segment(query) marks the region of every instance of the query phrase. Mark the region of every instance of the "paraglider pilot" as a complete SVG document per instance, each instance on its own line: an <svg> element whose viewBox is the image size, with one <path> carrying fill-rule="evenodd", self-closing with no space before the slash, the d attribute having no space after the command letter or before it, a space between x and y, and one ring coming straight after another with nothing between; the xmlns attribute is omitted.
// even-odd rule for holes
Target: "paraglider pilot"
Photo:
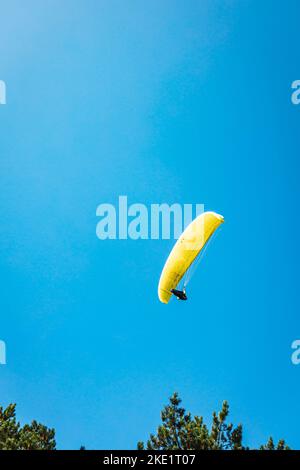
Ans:
<svg viewBox="0 0 300 470"><path fill-rule="evenodd" d="M178 300L187 300L187 297L185 288L184 287L182 291L174 289L171 289L172 294L176 296Z"/></svg>

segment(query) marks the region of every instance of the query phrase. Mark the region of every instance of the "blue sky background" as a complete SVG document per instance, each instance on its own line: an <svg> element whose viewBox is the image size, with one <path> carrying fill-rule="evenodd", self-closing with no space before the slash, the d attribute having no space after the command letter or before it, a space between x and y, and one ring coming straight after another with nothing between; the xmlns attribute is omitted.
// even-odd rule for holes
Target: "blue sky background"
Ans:
<svg viewBox="0 0 300 470"><path fill-rule="evenodd" d="M7 365L0 367L0 403L17 402L20 421L35 419L56 428L58 448L134 448L138 440L144 439L159 425L161 409L173 391L178 390L186 407L208 419L225 398L230 402L232 421L244 423L246 443L254 446L266 441L269 435L285 438L292 447L299 448L299 401L300 367L292 366L290 344L300 336L299 305L299 132L300 108L291 104L291 82L299 78L299 2L266 0L231 1L199 0L63 0L13 0L1 2L0 55L0 78L7 83L7 106L0 106L0 218L1 337L7 344ZM101 241L96 238L96 207L103 202L115 204L122 193L128 196L130 203L204 203L206 208L224 214L226 222L189 286L189 302L161 305L157 297L157 280L173 241Z"/></svg>

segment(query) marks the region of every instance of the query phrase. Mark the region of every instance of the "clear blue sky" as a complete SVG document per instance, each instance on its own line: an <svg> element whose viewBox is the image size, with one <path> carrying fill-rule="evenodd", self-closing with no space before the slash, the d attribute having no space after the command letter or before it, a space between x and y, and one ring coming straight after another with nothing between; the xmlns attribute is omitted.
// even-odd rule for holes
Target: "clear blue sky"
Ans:
<svg viewBox="0 0 300 470"><path fill-rule="evenodd" d="M275 438L285 437L291 446L299 448L299 401L300 367L291 365L291 342L300 336L299 305L299 133L300 107L291 105L291 82L300 78L299 27L300 6L298 1L130 0L26 0L8 0L1 3L0 58L0 78L7 83L7 106L0 106L0 217L1 339L7 343L7 365L0 367L1 405L16 401L21 422L36 419L56 429L59 448L132 448L158 426L162 406L173 391L178 390L187 408L208 418L225 398L230 402L233 422L243 421L246 442L254 446L266 440L271 433ZM157 297L157 282L172 241L101 241L96 238L96 207L103 202L114 203L124 193L131 203L202 203L225 216L226 222L189 286L189 302L161 305Z"/></svg>

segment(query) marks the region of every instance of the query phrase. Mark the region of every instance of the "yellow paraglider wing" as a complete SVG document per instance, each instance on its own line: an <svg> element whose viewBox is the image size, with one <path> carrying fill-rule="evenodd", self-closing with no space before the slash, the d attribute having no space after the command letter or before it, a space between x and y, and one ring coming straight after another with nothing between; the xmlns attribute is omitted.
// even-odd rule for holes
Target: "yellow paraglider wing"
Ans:
<svg viewBox="0 0 300 470"><path fill-rule="evenodd" d="M208 241L218 227L224 222L224 218L220 215L213 212L204 212L191 222L181 235L174 246L166 262L161 275L158 288L158 295L161 302L167 304L172 296L171 289L175 289L178 284L184 275Z"/></svg>

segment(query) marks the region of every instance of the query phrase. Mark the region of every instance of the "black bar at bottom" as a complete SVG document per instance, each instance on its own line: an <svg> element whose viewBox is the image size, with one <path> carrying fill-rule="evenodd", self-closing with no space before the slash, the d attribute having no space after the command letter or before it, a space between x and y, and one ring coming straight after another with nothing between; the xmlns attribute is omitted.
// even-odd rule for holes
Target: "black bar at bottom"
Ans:
<svg viewBox="0 0 300 470"><path fill-rule="evenodd" d="M83 450L81 451L0 451L0 464L8 463L11 464L36 464L44 466L55 466L61 464L73 464L85 467L96 468L100 466L117 465L122 465L126 468L133 468L143 465L151 466L177 465L196 466L208 464L211 465L230 464L235 463L240 464L244 467L248 465L252 467L257 463L270 464L274 460L278 464L282 464L286 462L300 464L300 451L149 451L107 450L95 451Z"/></svg>

